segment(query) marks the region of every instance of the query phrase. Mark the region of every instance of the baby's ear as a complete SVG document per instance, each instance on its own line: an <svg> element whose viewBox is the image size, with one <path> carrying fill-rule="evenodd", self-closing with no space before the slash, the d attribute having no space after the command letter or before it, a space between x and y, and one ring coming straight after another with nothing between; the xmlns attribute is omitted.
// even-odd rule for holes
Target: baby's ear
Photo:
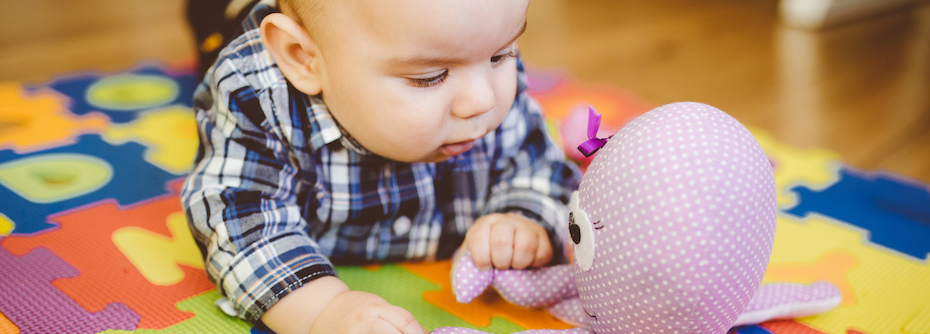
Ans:
<svg viewBox="0 0 930 334"><path fill-rule="evenodd" d="M295 21L283 13L274 13L266 16L261 22L260 31L262 41L276 62L280 70L292 85L303 93L310 95L318 95L321 91L320 67L321 62L319 48L305 29Z"/></svg>

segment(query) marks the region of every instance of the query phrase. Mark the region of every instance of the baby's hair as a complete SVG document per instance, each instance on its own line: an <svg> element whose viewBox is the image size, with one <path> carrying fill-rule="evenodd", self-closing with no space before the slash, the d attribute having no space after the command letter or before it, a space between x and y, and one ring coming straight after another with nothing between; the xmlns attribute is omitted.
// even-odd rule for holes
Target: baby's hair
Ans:
<svg viewBox="0 0 930 334"><path fill-rule="evenodd" d="M315 43L320 44L319 32L327 23L324 19L326 10L332 6L325 0L278 0L278 4L282 12L290 17L306 29Z"/></svg>

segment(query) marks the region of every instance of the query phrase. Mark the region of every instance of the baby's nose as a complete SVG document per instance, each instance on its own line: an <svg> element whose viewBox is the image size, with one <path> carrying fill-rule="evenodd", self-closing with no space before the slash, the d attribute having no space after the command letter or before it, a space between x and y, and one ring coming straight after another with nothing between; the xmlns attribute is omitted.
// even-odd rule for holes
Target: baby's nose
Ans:
<svg viewBox="0 0 930 334"><path fill-rule="evenodd" d="M495 104L495 97L494 90L488 77L478 77L465 83L462 90L453 106L453 115L457 117L465 119L480 115L492 110Z"/></svg>

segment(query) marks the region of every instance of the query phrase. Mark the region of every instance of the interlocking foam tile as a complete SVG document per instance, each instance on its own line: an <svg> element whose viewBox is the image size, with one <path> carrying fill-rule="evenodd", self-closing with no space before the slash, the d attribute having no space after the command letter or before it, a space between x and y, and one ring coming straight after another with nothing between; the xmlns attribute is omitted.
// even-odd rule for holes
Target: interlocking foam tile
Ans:
<svg viewBox="0 0 930 334"><path fill-rule="evenodd" d="M761 327L757 326L752 326L743 328L736 329L732 329L727 333L730 334L771 334L771 332Z"/></svg>
<svg viewBox="0 0 930 334"><path fill-rule="evenodd" d="M846 277L858 264L858 258L852 253L844 250L836 249L827 252L814 261L803 263L797 263L770 265L767 271L767 276L779 279L777 280L794 281L802 281L812 283L816 281L828 281L834 284L841 292L842 296L841 305L848 306L855 306L858 302L856 294Z"/></svg>
<svg viewBox="0 0 930 334"><path fill-rule="evenodd" d="M2 237L10 234L15 226L13 222L5 215L1 213L0 214L0 237Z"/></svg>
<svg viewBox="0 0 930 334"><path fill-rule="evenodd" d="M832 184L838 180L841 166L839 155L833 152L816 148L803 150L778 143L769 133L749 127L750 131L773 163L777 190L777 203L780 208L789 207L794 205L798 202L795 193L789 190L793 187L800 185L813 189L822 189Z"/></svg>
<svg viewBox="0 0 930 334"><path fill-rule="evenodd" d="M851 328L877 333L903 333L902 328L911 323L919 323L920 311L930 305L930 266L911 257L867 242L868 231L819 215L810 215L804 220L788 214L780 214L776 231L775 242L770 264L763 282L782 281L787 282L810 283L819 280L829 280L842 289L844 300L838 308L819 316L799 319L799 322L825 333L840 334Z"/></svg>
<svg viewBox="0 0 930 334"><path fill-rule="evenodd" d="M542 107L548 120L547 127L548 132L563 148L567 156L585 168L594 157L584 157L576 148L586 139L586 130L588 105L592 105L602 114L600 135L608 136L617 131L630 120L657 106L649 103L626 91L610 86L580 82L567 72L559 70L548 70L530 69L528 73L528 93L535 98Z"/></svg>
<svg viewBox="0 0 930 334"><path fill-rule="evenodd" d="M243 320L230 317L217 308L212 304L221 296L214 290L212 290L177 303L177 308L181 310L190 312L195 314L195 316L187 320L163 329L127 331L119 330L112 330L101 332L105 334L130 333L171 334L212 333L249 333L251 325Z"/></svg>
<svg viewBox="0 0 930 334"><path fill-rule="evenodd" d="M9 150L0 151L0 203L5 203L0 209L15 225L12 234L24 235L39 232L54 227L45 219L49 215L106 199L114 199L121 205L127 205L167 193L165 186L167 181L178 177L162 170L141 159L144 146L132 142L121 145L112 145L101 140L98 135L83 135L76 144L21 155Z"/></svg>
<svg viewBox="0 0 930 334"><path fill-rule="evenodd" d="M171 214L166 218L171 237L154 232L147 229L133 226L121 228L113 232L112 238L114 243L126 257L151 283L164 286L176 284L183 280L184 273L179 265L184 265L203 270L203 261L188 228L186 217L183 212L176 212Z"/></svg>
<svg viewBox="0 0 930 334"><path fill-rule="evenodd" d="M558 88L564 85L566 81L577 81L573 78L571 73L562 69L555 69L537 68L530 66L526 66L527 70L526 72L528 85L527 92L535 97L547 94L551 94Z"/></svg>
<svg viewBox="0 0 930 334"><path fill-rule="evenodd" d="M782 320L780 321L773 321L765 323L759 327L763 328L774 334L827 334L823 332L792 320ZM840 334L841 332L836 333Z"/></svg>
<svg viewBox="0 0 930 334"><path fill-rule="evenodd" d="M167 286L157 285L148 280L141 272L120 250L113 242L114 233L130 226L147 230L166 239L174 238L177 242L162 243L163 247L178 247L178 241L191 242L190 236L180 236L183 232L190 233L182 229L169 230L166 221L181 210L179 199L175 193L129 207L119 207L111 199L79 210L51 217L51 221L58 223L60 228L30 237L10 236L0 239L0 245L14 253L21 254L39 246L49 248L82 273L73 278L52 282L55 286L87 310L97 310L114 301L125 303L140 315L139 328L148 329L164 328L190 318L194 315L174 308L177 302L214 288L203 270L184 264L191 254L179 255L182 259L179 267L184 276L178 283ZM168 256L143 261L142 266L163 265L164 261L175 260L173 255L161 255ZM188 245L182 245L180 250L168 248L159 251L167 254L188 253L193 249ZM181 185L175 182L175 189Z"/></svg>
<svg viewBox="0 0 930 334"><path fill-rule="evenodd" d="M930 188L882 173L868 174L844 167L839 181L822 191L813 191L804 187L792 188L802 199L799 204L786 212L802 217L815 213L848 223L869 231L869 241L915 258L919 261L926 261L930 252Z"/></svg>
<svg viewBox="0 0 930 334"><path fill-rule="evenodd" d="M450 278L451 266L450 260L432 263L406 263L400 264L401 267L440 287L440 289L423 292L423 299L453 314L478 328L489 326L498 316L524 328L539 328L562 329L571 327L539 309L530 309L518 307L502 299L497 293L488 292L468 304L462 304L457 302L452 292L452 286Z"/></svg>
<svg viewBox="0 0 930 334"><path fill-rule="evenodd" d="M176 175L183 175L190 170L197 152L198 134L193 110L188 107L176 105L167 108L149 111L141 114L139 119L124 125L115 125L103 132L103 139L114 144L119 144L129 140L135 141L146 145L145 160Z"/></svg>
<svg viewBox="0 0 930 334"><path fill-rule="evenodd" d="M199 251L188 227L186 216L183 212L170 213L166 219L171 238L147 229L133 226L121 228L113 232L112 237L113 242L133 265L153 284L164 286L176 284L182 281L185 275L179 264L199 269L204 269L204 264Z"/></svg>
<svg viewBox="0 0 930 334"><path fill-rule="evenodd" d="M1 313L0 314L0 333L16 334L20 333L20 329Z"/></svg>
<svg viewBox="0 0 930 334"><path fill-rule="evenodd" d="M60 79L50 84L50 87L72 98L71 110L74 114L83 115L92 111L104 112L113 122L120 123L128 122L136 118L140 112L169 105L178 104L190 107L192 102L191 96L198 82L191 71L174 72L162 69L156 66L143 66L129 72L105 76L94 74L79 75Z"/></svg>
<svg viewBox="0 0 930 334"><path fill-rule="evenodd" d="M11 149L20 153L33 151L43 148L72 144L77 135L99 131L105 128L108 123L107 117L99 113L90 113L82 117L77 117L66 110L67 98L59 94L47 89L36 90L27 94L24 88L15 82L2 82L0 86L0 141L0 150Z"/></svg>
<svg viewBox="0 0 930 334"><path fill-rule="evenodd" d="M192 159L197 138L189 105L192 73L174 73L149 66L120 74L71 76L51 83L63 96L43 86L24 89L17 84L0 84L0 246L21 257L6 254L0 274L0 333L57 332L71 333L83 327L60 327L61 319L80 318L79 324L92 324L108 311L136 321L93 328L132 329L142 332L189 333L262 333L240 320L223 315L211 305L219 296L205 275L179 206L176 181ZM815 148L800 149L780 143L764 132L751 129L774 166L780 212L773 253L764 281L809 283L824 279L837 285L845 297L837 309L821 315L733 329L733 334L930 334L930 265L928 261L930 206L927 186L887 175L864 173L843 166L838 154ZM361 267L341 266L336 269L351 288L377 293L392 303L410 310L427 329L443 326L471 327L494 333L508 333L526 328L567 328L543 311L517 308L490 291L468 305L455 302L449 281L449 261ZM578 133L567 133L586 121L582 112L589 103L603 113L602 126L609 132L654 106L618 88L580 82L565 71L529 69L530 92L546 111L547 130L573 155ZM41 279L31 279L25 288L10 283L34 272L44 273ZM31 305L45 313L8 310Z"/></svg>
<svg viewBox="0 0 930 334"><path fill-rule="evenodd" d="M24 256L18 257L0 248L0 266L4 271L0 278L0 311L23 333L94 333L108 328L135 329L140 316L123 303L108 303L100 312L88 312L60 291L56 290L50 283L57 279L78 276L79 271L47 249L39 248L33 250Z"/></svg>
<svg viewBox="0 0 930 334"><path fill-rule="evenodd" d="M922 334L926 334L930 333L930 306L926 306L919 312L905 325L903 329L905 333Z"/></svg>
<svg viewBox="0 0 930 334"><path fill-rule="evenodd" d="M870 334L865 332L853 329L848 329L847 332L849 334ZM905 330L905 332L914 333L929 333L927 332L909 332L906 327Z"/></svg>
<svg viewBox="0 0 930 334"><path fill-rule="evenodd" d="M547 117L559 120L565 119L577 106L581 105L586 109L588 105L592 105L603 114L602 123L618 127L639 115L657 106L653 103L649 103L626 91L614 86L581 82L566 72L558 70L543 70L533 69L528 73L529 85L527 92L537 100L544 109Z"/></svg>
<svg viewBox="0 0 930 334"><path fill-rule="evenodd" d="M430 291L440 289L439 286L413 274L396 264L387 264L374 269L362 267L338 266L337 270L341 278L351 289L365 291L379 295L392 304L402 307L411 312L423 326L428 329L443 326L451 326L477 328L486 331L498 333L512 333L523 328L503 318L496 317L486 324L473 325L441 308L442 306L427 301L423 296ZM444 272L448 277L448 271Z"/></svg>

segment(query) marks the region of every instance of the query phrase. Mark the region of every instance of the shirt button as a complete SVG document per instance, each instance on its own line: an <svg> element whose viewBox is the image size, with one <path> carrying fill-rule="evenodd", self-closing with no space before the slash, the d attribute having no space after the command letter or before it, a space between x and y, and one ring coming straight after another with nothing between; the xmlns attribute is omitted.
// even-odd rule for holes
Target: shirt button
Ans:
<svg viewBox="0 0 930 334"><path fill-rule="evenodd" d="M399 216L395 221L393 225L393 231L395 235L403 235L409 232L412 224L410 218L403 216Z"/></svg>

